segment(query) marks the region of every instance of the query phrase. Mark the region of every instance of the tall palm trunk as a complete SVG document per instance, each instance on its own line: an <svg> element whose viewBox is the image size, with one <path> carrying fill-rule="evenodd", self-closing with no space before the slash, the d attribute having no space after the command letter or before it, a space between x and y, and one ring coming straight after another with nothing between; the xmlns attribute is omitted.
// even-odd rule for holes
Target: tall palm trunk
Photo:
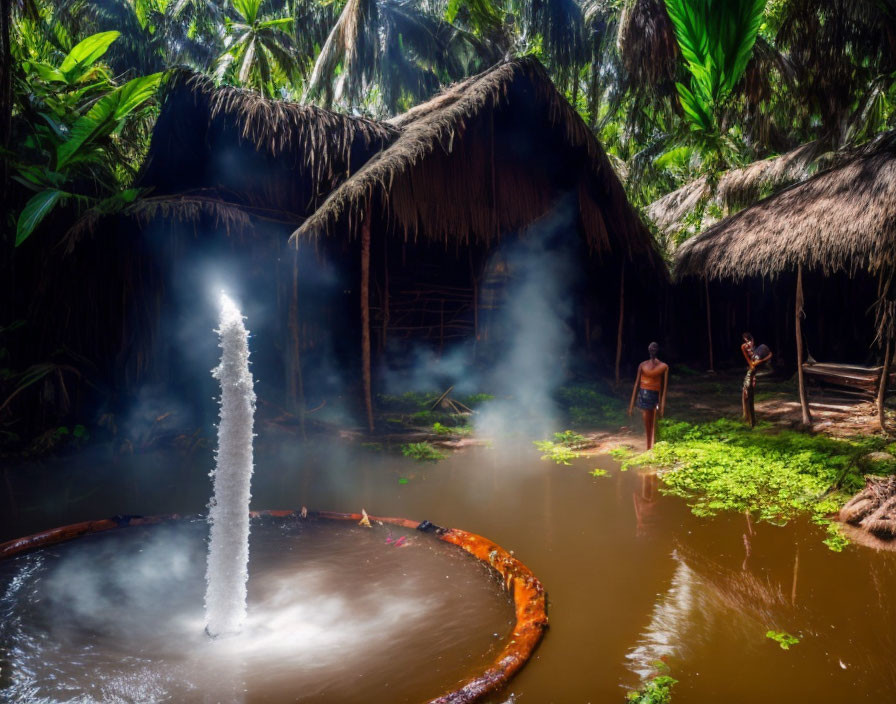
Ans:
<svg viewBox="0 0 896 704"><path fill-rule="evenodd" d="M12 0L0 0L0 148L7 150L10 146L13 102L11 48L10 42L12 13ZM0 258L0 279L6 282L5 291L0 296L5 302L0 307L0 320L9 319L13 300L12 250L15 242L14 229L9 225L11 206L9 198L9 172L8 159L0 157L0 250L3 254Z"/></svg>

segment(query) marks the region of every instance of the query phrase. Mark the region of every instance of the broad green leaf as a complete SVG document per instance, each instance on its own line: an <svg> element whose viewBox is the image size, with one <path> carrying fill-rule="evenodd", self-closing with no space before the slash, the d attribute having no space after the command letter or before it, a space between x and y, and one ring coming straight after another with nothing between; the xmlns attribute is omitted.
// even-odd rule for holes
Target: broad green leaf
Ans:
<svg viewBox="0 0 896 704"><path fill-rule="evenodd" d="M18 219L15 246L20 246L31 234L37 226L54 207L58 203L63 201L71 194L55 189L48 189L35 195L27 202Z"/></svg>
<svg viewBox="0 0 896 704"><path fill-rule="evenodd" d="M71 130L69 139L60 145L57 151L57 170L73 161L76 154L85 144L112 133L123 119L136 108L154 95L161 80L162 72L146 76L135 78L101 99L84 115L76 121Z"/></svg>
<svg viewBox="0 0 896 704"><path fill-rule="evenodd" d="M233 6L241 16L245 19L247 23L252 24L255 22L261 5L261 0L233 0Z"/></svg>
<svg viewBox="0 0 896 704"><path fill-rule="evenodd" d="M693 128L700 129L710 133L713 129L713 120L704 106L684 84L676 83L676 87L678 91L681 104L684 111L691 121Z"/></svg>
<svg viewBox="0 0 896 704"><path fill-rule="evenodd" d="M116 120L121 120L141 104L151 98L158 90L163 74L161 72L133 79L118 89L119 99L114 116Z"/></svg>
<svg viewBox="0 0 896 704"><path fill-rule="evenodd" d="M46 82L65 82L66 78L64 74L59 70L45 63L33 62L23 62L23 67L26 73L33 73Z"/></svg>
<svg viewBox="0 0 896 704"><path fill-rule="evenodd" d="M40 166L28 165L17 165L17 172L18 178L14 177L19 182L27 186L33 190L43 190L47 188L55 188L61 186L65 178L63 175Z"/></svg>
<svg viewBox="0 0 896 704"><path fill-rule="evenodd" d="M68 82L72 82L75 77L85 69L89 67L96 61L105 54L109 47L121 34L116 31L109 31L92 35L78 43L65 58L59 68Z"/></svg>

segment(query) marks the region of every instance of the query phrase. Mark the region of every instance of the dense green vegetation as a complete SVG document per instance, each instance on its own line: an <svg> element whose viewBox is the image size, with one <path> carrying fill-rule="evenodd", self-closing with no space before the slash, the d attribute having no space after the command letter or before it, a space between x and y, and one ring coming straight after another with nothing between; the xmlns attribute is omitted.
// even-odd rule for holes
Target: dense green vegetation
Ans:
<svg viewBox="0 0 896 704"><path fill-rule="evenodd" d="M4 173L29 192L13 191L3 225L7 246L23 243L52 209L67 204L70 223L91 208L106 212L135 197L129 187L145 149L155 109L154 95L166 68L186 64L224 83L250 88L269 96L309 102L380 117L398 113L434 94L440 86L485 68L504 57L534 54L546 64L554 79L605 144L634 202L645 207L662 195L705 176L709 178L689 216L665 231L667 245L736 204L737 197L756 197L776 184L762 181L751 184L752 194L727 192L723 201L715 197L715 187L726 170L813 143L801 166L810 171L832 152L861 143L893 125L896 108L896 57L892 51L896 22L896 4L891 0L741 0L724 4L697 0L575 0L547 3L534 0L233 0L110 0L104 3L28 1L6 5L5 42L13 70L0 76L0 138L12 168Z"/></svg>
<svg viewBox="0 0 896 704"><path fill-rule="evenodd" d="M447 453L437 448L430 443L426 442L417 442L401 445L401 451L403 455L417 461L426 462L436 462L448 457Z"/></svg>
<svg viewBox="0 0 896 704"><path fill-rule="evenodd" d="M771 630L767 630L766 637L778 643L781 649L788 650L794 645L798 644L801 639L786 632L782 632Z"/></svg>
<svg viewBox="0 0 896 704"><path fill-rule="evenodd" d="M782 525L798 515L808 515L817 523L828 527L827 545L838 551L847 543L829 519L851 495L864 486L863 473L892 473L896 468L896 462L870 462L866 456L885 447L888 441L878 435L839 439L774 428L763 423L753 430L737 420L722 419L706 423L660 420L659 441L651 451L626 459L623 466L649 465L661 469L663 492L686 498L696 516L711 516L723 511L749 512L759 520Z"/></svg>
<svg viewBox="0 0 896 704"><path fill-rule="evenodd" d="M552 461L557 464L570 465L572 460L582 456L578 450L587 445L587 438L571 430L554 433L553 440L533 441L534 446L543 453L541 459Z"/></svg>
<svg viewBox="0 0 896 704"><path fill-rule="evenodd" d="M641 689L628 692L626 697L627 701L633 704L669 704L672 699L672 688L679 682L667 674L669 669L663 661L657 661L653 664L657 671L657 675L648 680Z"/></svg>

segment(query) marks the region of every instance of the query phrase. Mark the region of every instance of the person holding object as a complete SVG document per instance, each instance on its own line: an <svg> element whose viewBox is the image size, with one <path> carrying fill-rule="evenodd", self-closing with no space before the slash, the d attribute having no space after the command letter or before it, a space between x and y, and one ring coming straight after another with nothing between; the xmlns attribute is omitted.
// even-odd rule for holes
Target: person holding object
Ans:
<svg viewBox="0 0 896 704"><path fill-rule="evenodd" d="M756 347L752 335L745 331L742 336L743 341L741 348L743 354L748 365L748 370L742 386L742 403L744 420L749 423L752 429L755 425L755 411L754 402L756 379L756 369L771 359L772 353L768 346L762 344Z"/></svg>
<svg viewBox="0 0 896 704"><path fill-rule="evenodd" d="M651 342L648 347L649 359L639 365L628 412L631 416L635 403L641 409L646 435L646 447L649 451L654 446L656 415L658 409L660 418L664 412L669 370L668 365L657 358L659 346L656 342Z"/></svg>

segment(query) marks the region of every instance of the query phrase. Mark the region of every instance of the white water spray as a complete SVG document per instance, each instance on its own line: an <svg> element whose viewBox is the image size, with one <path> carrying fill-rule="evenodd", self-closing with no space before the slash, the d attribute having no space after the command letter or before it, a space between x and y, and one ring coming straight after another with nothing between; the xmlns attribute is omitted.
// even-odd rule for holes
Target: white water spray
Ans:
<svg viewBox="0 0 896 704"><path fill-rule="evenodd" d="M209 510L210 540L207 565L206 616L206 631L213 637L239 632L246 617L250 483L253 470L253 427L256 396L253 387L253 378L249 370L248 332L244 326L242 314L228 297L222 293L219 334L222 352L220 365L211 372L221 385L220 415L216 468L209 475L213 477L214 491Z"/></svg>

